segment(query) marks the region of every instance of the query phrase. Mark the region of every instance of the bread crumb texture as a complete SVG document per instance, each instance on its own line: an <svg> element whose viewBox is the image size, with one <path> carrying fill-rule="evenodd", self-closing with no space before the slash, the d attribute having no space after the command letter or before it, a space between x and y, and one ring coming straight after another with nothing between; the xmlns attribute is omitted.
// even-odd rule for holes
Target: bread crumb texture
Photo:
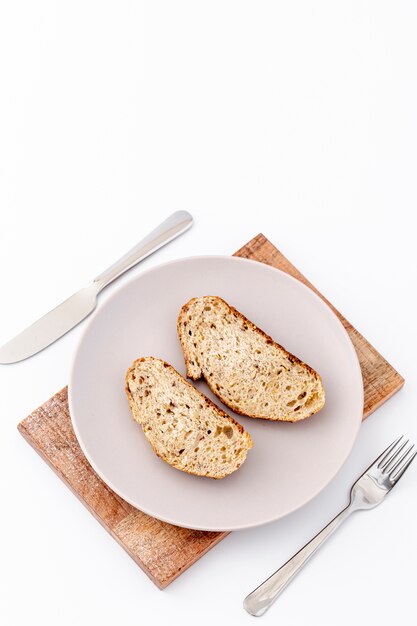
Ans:
<svg viewBox="0 0 417 626"><path fill-rule="evenodd" d="M205 296L192 299L182 307L178 320L177 329L184 353L188 378L196 380L203 376L212 391L232 410L249 417L296 422L306 418L319 411L325 404L325 394L320 376L309 366L287 351L235 309L217 296Z"/></svg>
<svg viewBox="0 0 417 626"><path fill-rule="evenodd" d="M129 369L126 376L126 391L133 417L141 426L145 435L158 456L177 469L193 474L219 479L236 471L245 460L248 451L252 446L252 441L249 435L239 423L219 408L190 384L170 365L162 360L151 357L137 359Z"/></svg>

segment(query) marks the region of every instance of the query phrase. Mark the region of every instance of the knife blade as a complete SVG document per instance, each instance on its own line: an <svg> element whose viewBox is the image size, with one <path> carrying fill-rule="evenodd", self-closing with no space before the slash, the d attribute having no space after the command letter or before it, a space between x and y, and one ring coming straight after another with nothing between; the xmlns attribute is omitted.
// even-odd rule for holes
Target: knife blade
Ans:
<svg viewBox="0 0 417 626"><path fill-rule="evenodd" d="M5 364L14 363L25 359L37 353L61 337L89 315L96 307L98 294L110 283L139 262L189 229L194 221L192 217L187 211L177 211L168 218L120 259L95 279L86 287L75 293L1 347L0 348L0 363Z"/></svg>
<svg viewBox="0 0 417 626"><path fill-rule="evenodd" d="M98 292L93 282L92 284L76 293L46 314L0 348L0 363L8 364L20 361L33 355L52 343L70 330L87 316L95 309Z"/></svg>

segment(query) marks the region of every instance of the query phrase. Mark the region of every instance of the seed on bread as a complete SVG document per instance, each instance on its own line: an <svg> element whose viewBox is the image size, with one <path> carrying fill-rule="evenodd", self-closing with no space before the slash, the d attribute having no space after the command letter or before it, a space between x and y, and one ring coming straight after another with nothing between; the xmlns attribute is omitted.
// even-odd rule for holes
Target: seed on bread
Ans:
<svg viewBox="0 0 417 626"><path fill-rule="evenodd" d="M298 421L306 418L317 412L324 406L325 396L321 378L313 369L288 352L240 313L217 296L206 296L192 299L182 307L177 324L178 333L183 348L188 378L195 380L204 377L211 390L231 409L248 417L287 421Z"/></svg>
<svg viewBox="0 0 417 626"><path fill-rule="evenodd" d="M182 377L172 366L162 360L151 357L137 359L128 370L126 377L126 391L133 418L141 425L144 433L157 455L177 469L193 474L215 478L222 478L238 469L245 459L248 451L252 446L252 441L249 435L239 423L220 409Z"/></svg>

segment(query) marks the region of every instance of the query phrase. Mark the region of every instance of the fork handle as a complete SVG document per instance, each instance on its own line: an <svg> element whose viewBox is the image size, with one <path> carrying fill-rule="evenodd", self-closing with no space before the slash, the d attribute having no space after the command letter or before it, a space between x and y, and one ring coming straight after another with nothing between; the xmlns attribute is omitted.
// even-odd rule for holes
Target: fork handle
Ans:
<svg viewBox="0 0 417 626"><path fill-rule="evenodd" d="M320 532L313 538L298 552L279 569L244 599L244 608L251 614L255 616L261 616L273 603L284 589L325 541L339 526L350 514L354 510L350 505L344 509Z"/></svg>

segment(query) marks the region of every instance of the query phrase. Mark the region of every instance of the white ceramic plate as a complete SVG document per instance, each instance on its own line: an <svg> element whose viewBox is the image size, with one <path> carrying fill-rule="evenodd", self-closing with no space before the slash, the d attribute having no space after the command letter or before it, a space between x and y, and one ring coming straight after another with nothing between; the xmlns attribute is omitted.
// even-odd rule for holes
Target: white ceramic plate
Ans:
<svg viewBox="0 0 417 626"><path fill-rule="evenodd" d="M126 284L100 305L85 329L74 358L69 387L70 412L77 437L88 460L102 479L125 500L150 515L176 525L205 530L237 530L266 523L279 518L300 507L321 491L336 474L352 449L362 419L363 389L360 368L354 348L344 328L328 306L308 288L286 274L261 263L237 258L216 256L183 259L159 266L143 273ZM176 330L177 317L182 305L193 296L218 295L235 307L277 341L321 373L326 394L326 406L318 414L298 423L280 423L235 416L251 434L254 444L241 468L221 481L193 476L174 469L154 454L139 425L133 421L125 394L125 372L135 358L151 355L165 359L185 376L183 356ZM222 407L220 401L211 394L205 382L198 382L197 387Z"/></svg>

